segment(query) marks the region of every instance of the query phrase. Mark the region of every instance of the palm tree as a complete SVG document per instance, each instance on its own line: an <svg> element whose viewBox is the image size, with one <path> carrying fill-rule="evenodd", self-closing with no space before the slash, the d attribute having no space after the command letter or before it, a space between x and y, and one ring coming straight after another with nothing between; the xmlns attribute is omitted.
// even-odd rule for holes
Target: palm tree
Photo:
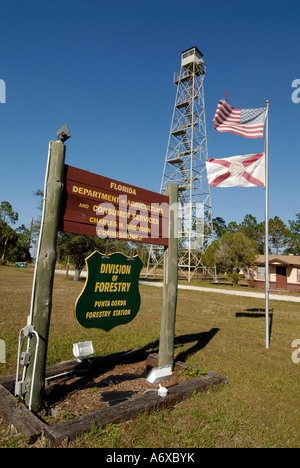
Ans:
<svg viewBox="0 0 300 468"><path fill-rule="evenodd" d="M5 261L5 256L7 251L7 247L9 243L18 239L18 237L15 231L4 221L0 221L0 244L1 248L3 248L1 256L1 263L3 264Z"/></svg>

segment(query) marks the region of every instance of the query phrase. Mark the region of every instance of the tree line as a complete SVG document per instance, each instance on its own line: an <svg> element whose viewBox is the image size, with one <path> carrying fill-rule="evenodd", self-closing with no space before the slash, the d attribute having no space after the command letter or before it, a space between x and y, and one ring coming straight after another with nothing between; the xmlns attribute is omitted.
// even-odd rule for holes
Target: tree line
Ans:
<svg viewBox="0 0 300 468"><path fill-rule="evenodd" d="M215 239L206 250L202 257L202 261L205 266L210 267L215 266L217 269L217 273L226 273L231 278L233 283L236 284L239 278L239 273L242 269L250 279L250 270L253 265L257 255L265 253L265 222L258 222L256 218L251 214L247 214L241 223L231 222L227 225L223 219L219 217L213 219L214 235ZM288 226L277 216L269 220L269 254L280 255L300 255L300 213L296 213L296 220L289 220Z"/></svg>
<svg viewBox="0 0 300 468"><path fill-rule="evenodd" d="M4 264L9 261L10 262L22 261L24 262L31 261L30 249L31 241L31 230L29 229L23 224L15 229L11 228L11 224L15 225L18 220L18 213L12 210L12 205L6 201L2 201L0 205L0 263Z"/></svg>
<svg viewBox="0 0 300 468"><path fill-rule="evenodd" d="M217 273L225 273L230 274L234 282L241 269L248 270L258 254L264 254L265 236L265 222L259 222L252 214L247 214L239 225L235 220L227 224L222 217L213 218L214 240L202 255L202 262L206 267L217 266ZM104 253L121 252L127 255L139 254L145 265L149 254L149 247L143 244L110 239L100 239L96 237L59 232L57 243L58 262L65 264L71 263L75 269L74 279L77 281L85 264L85 258L96 249ZM0 205L0 258L1 264L20 261L32 261L32 248L37 245L40 224L40 220L31 223L30 229L22 225L14 229L11 225L15 225L18 219L18 213L14 211L11 204L7 201L2 201ZM270 254L285 254L300 255L300 213L297 213L294 220L289 220L287 225L277 216L269 220L269 238ZM38 197L40 209L42 208L42 192L38 190L34 193Z"/></svg>
<svg viewBox="0 0 300 468"><path fill-rule="evenodd" d="M269 220L269 243L270 253L276 255L300 255L300 213L296 213L296 220L289 220L287 225L277 216ZM265 221L259 223L253 215L247 214L242 222L243 223L230 222L227 226L224 220L219 217L213 219L214 233L215 239L219 240L224 234L229 234L237 232L240 232L250 239L254 240L257 249L260 254L264 254L265 234Z"/></svg>

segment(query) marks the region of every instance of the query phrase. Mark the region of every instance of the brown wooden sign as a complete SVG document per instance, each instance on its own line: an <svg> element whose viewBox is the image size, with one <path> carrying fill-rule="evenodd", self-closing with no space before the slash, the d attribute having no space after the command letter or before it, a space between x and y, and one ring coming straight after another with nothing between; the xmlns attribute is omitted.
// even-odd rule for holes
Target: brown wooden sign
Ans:
<svg viewBox="0 0 300 468"><path fill-rule="evenodd" d="M168 246L169 197L92 173L65 164L64 187L60 227L61 231L96 236L103 238L119 239Z"/></svg>

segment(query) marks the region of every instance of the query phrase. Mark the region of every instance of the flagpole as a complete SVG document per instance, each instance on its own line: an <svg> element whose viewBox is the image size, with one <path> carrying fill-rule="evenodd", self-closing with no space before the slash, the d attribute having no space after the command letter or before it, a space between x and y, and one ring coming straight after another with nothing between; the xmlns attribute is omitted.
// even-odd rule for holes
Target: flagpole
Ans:
<svg viewBox="0 0 300 468"><path fill-rule="evenodd" d="M268 350L270 346L269 325L269 172L268 174L269 166L269 153L268 130L268 120L269 102L267 99L266 104L266 125L265 148L265 312L266 342L265 346Z"/></svg>

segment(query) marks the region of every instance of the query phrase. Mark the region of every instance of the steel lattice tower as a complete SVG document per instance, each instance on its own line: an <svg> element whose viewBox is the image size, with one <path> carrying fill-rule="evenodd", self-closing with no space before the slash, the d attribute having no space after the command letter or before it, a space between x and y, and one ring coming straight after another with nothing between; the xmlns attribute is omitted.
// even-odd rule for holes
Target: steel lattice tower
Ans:
<svg viewBox="0 0 300 468"><path fill-rule="evenodd" d="M204 79L206 70L202 54L197 47L193 47L181 53L181 69L174 74L174 82L177 87L175 102L162 179L160 192L165 194L165 186L172 182L178 183L179 193L179 246L179 268L189 280L200 267L204 268L201 262L201 255L213 239L213 227L210 190L206 172L207 148L207 140L204 95ZM151 255L154 265L158 261L152 248Z"/></svg>

